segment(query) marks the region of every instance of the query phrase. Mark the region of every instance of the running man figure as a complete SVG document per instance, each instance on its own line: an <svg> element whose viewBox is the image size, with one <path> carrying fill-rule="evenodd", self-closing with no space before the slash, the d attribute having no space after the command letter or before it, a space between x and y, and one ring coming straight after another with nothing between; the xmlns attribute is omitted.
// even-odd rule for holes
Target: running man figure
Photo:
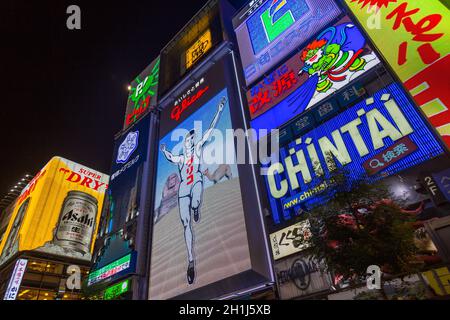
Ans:
<svg viewBox="0 0 450 320"><path fill-rule="evenodd" d="M178 155L174 155L166 149L165 144L161 144L161 150L167 160L172 163L178 165L180 180L181 180L178 191L178 204L180 217L184 228L184 236L187 249L188 258L187 279L188 283L193 284L195 277L195 263L193 243L194 242L193 235L191 217L193 216L194 221L198 222L200 218L200 211L202 203L203 191L203 174L200 167L202 163L203 153L203 149L205 145L211 137L213 130L217 124L227 101L226 97L223 97L218 105L218 109L211 123L209 128L197 144L195 144L196 133L194 129L190 130L183 140L183 154Z"/></svg>

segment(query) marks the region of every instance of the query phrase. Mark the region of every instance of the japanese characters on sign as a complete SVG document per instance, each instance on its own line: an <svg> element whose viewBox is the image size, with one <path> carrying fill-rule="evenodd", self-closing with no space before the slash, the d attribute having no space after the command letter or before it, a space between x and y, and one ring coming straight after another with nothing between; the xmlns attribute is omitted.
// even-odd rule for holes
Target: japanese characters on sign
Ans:
<svg viewBox="0 0 450 320"><path fill-rule="evenodd" d="M391 175L440 155L444 152L439 142L428 127L415 107L409 101L399 85L394 83L379 91L373 96L340 113L330 120L304 134L287 145L280 149L280 160L270 164L267 170L266 181L274 222L278 223L291 218L327 200L327 191L333 184L324 178L324 173L336 170L335 166L324 159L331 153L338 167L346 167L355 179L368 174L364 165L368 160L375 167L378 162L384 164L377 169L378 175L373 175L374 179Z"/></svg>
<svg viewBox="0 0 450 320"><path fill-rule="evenodd" d="M128 99L125 119L124 130L135 122L147 111L151 108L156 106L160 66L160 59L156 58L130 85L131 89Z"/></svg>
<svg viewBox="0 0 450 320"><path fill-rule="evenodd" d="M6 291L4 298L4 300L16 300L17 295L19 291L20 287L24 274L25 273L28 261L27 259L18 259L16 262L15 267Z"/></svg>
<svg viewBox="0 0 450 320"><path fill-rule="evenodd" d="M409 137L405 137L397 141L394 145L393 145L374 157L367 160L363 165L369 175L373 175L381 171L392 164L402 159L417 150L417 146L413 143Z"/></svg>
<svg viewBox="0 0 450 320"><path fill-rule="evenodd" d="M277 260L301 251L311 246L310 240L311 236L310 223L308 219L304 221L300 222L281 230L271 234L270 239L274 260Z"/></svg>
<svg viewBox="0 0 450 320"><path fill-rule="evenodd" d="M368 34L410 92L417 103L423 110L431 123L441 135L446 143L450 146L450 93L447 79L450 72L450 49L448 37L450 28L450 12L443 2L436 0L423 1L419 0L375 0L371 1L361 0L346 0L346 2ZM368 23L373 16L379 21L379 25L373 25Z"/></svg>
<svg viewBox="0 0 450 320"><path fill-rule="evenodd" d="M275 129L318 103L344 87L379 64L380 60L366 44L366 40L360 30L350 22L349 17L345 17L334 25L323 30L297 54L292 57L285 63L276 69L260 82L253 86L247 93L250 115L252 120L251 124L254 129ZM347 104L363 95L362 89L354 84L351 88L342 93L342 102Z"/></svg>
<svg viewBox="0 0 450 320"><path fill-rule="evenodd" d="M123 274L129 270L129 269L133 270L135 266L135 254L131 253L97 270L91 272L88 277L88 286L90 286L106 279L110 278L119 274Z"/></svg>

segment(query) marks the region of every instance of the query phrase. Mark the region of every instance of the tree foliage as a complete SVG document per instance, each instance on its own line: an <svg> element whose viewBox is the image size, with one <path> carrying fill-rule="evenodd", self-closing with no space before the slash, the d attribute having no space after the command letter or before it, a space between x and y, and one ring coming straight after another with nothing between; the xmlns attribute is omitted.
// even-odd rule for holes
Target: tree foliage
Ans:
<svg viewBox="0 0 450 320"><path fill-rule="evenodd" d="M315 227L315 235L313 239L313 253L325 262L329 271L351 281L357 281L366 277L367 267L373 265L381 266L382 271L395 275L416 272L413 262L416 251L414 240L414 230L410 222L414 222L414 217L401 208L401 201L396 201L383 184L372 180L365 176L355 177L343 169L338 169L327 177L333 184L328 192L329 200L323 205L317 207L309 212L310 219Z"/></svg>

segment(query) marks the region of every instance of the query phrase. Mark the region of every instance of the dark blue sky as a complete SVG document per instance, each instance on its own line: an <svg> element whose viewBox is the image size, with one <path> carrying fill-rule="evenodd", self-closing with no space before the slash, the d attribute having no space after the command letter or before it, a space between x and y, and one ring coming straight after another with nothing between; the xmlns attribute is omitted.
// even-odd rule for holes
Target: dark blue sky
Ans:
<svg viewBox="0 0 450 320"><path fill-rule="evenodd" d="M1 0L0 5L0 75L0 135L3 139L0 161L0 196L7 192L24 173L34 174L54 155L61 156L101 171L108 173L113 149L113 137L122 127L127 95L126 87L159 53L166 44L207 1L194 1L87 1L70 1L56 0L38 1L16 0ZM66 27L66 7L76 3L81 9L81 30L69 31ZM234 4L238 7L246 1L235 0Z"/></svg>

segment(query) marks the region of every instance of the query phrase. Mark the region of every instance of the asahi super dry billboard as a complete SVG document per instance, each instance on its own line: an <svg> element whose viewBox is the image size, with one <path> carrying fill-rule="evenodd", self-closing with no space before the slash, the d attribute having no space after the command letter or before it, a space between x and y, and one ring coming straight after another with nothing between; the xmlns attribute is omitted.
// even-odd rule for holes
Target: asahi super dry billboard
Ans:
<svg viewBox="0 0 450 320"><path fill-rule="evenodd" d="M93 245L93 239L97 228L104 197L109 181L109 176L84 166L59 157L54 157L32 180L23 190L18 198L5 235L0 245L0 264L5 262L19 251L33 250L59 256L65 256L90 262Z"/></svg>

